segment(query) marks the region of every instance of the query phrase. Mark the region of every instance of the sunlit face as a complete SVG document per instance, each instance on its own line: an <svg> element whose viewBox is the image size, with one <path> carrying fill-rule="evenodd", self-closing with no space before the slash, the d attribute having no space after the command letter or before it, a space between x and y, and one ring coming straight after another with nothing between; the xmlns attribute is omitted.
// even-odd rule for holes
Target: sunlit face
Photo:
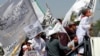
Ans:
<svg viewBox="0 0 100 56"><path fill-rule="evenodd" d="M89 10L87 10L86 16L88 16L88 17L92 15L92 12Z"/></svg>

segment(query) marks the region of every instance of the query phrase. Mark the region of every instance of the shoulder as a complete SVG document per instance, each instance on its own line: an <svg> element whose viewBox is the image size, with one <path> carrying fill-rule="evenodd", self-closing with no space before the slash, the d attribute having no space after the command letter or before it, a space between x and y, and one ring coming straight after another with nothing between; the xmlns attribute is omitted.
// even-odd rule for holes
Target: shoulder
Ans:
<svg viewBox="0 0 100 56"><path fill-rule="evenodd" d="M86 22L88 19L88 17L84 17L80 19L82 20L79 22Z"/></svg>
<svg viewBox="0 0 100 56"><path fill-rule="evenodd" d="M85 20L89 18L90 17L83 17L82 20Z"/></svg>
<svg viewBox="0 0 100 56"><path fill-rule="evenodd" d="M55 44L56 43L59 43L59 40L58 39L54 39Z"/></svg>

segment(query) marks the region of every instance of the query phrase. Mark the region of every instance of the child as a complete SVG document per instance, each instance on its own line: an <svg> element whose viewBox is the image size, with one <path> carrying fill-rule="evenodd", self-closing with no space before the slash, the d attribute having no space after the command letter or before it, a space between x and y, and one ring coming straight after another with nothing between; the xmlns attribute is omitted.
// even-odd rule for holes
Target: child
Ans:
<svg viewBox="0 0 100 56"><path fill-rule="evenodd" d="M78 40L78 44L82 43L83 41L84 36L86 36L89 32L89 30L91 26L90 22L90 18L89 18L92 14L90 10L91 9L85 8L87 9L82 9L81 13L82 13L81 21L80 22L78 27L76 31L77 38ZM81 56L85 53L84 52L84 48L82 47L80 47L78 51L78 56ZM81 55L81 54L82 54L82 55Z"/></svg>

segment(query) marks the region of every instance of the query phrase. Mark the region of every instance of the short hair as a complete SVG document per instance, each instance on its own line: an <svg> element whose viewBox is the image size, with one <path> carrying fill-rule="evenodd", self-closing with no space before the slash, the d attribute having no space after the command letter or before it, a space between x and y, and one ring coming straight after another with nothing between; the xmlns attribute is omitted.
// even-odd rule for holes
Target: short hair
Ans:
<svg viewBox="0 0 100 56"><path fill-rule="evenodd" d="M85 14L86 16L87 10L91 10L88 8L83 8L81 11L81 12L84 16Z"/></svg>

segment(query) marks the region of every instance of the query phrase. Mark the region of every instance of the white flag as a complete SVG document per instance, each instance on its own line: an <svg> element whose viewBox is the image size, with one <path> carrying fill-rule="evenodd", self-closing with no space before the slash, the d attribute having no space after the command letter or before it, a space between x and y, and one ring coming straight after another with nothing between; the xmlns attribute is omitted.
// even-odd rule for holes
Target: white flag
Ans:
<svg viewBox="0 0 100 56"><path fill-rule="evenodd" d="M66 31L63 26L62 26L60 22L59 22L54 26L53 30L56 31L64 33L66 33Z"/></svg>
<svg viewBox="0 0 100 56"><path fill-rule="evenodd" d="M49 7L48 6L46 2L46 4L47 10L44 17L43 25L47 27L51 25L54 19L51 12Z"/></svg>
<svg viewBox="0 0 100 56"><path fill-rule="evenodd" d="M41 9L38 5L36 0L31 0L31 1L33 8L36 8L34 9L39 21L41 22L39 23L42 23L44 19L43 20L44 15L43 11Z"/></svg>
<svg viewBox="0 0 100 56"><path fill-rule="evenodd" d="M62 24L64 25L62 26L66 26L70 21L71 23L71 19L73 18L70 17L73 17L73 12L75 14L77 15L74 15L75 16L76 16L74 19L76 21L80 21L79 17L80 18L81 17L80 10L83 8L90 8L90 10L94 13L95 12L96 4L97 1L95 0L76 0L76 1L72 7L68 12L69 13L66 13L65 17ZM93 14L92 17L93 19ZM79 14L80 14L80 15L79 16Z"/></svg>
<svg viewBox="0 0 100 56"><path fill-rule="evenodd" d="M36 8L33 8L31 3L30 0L9 0L11 1L7 1L4 5L1 6L3 7L0 7L0 18L1 16L0 21L0 34L1 38L0 36L0 41L3 45L3 47L5 51L5 56L12 56L12 54L15 56L14 53L17 49L19 45L20 45L23 40L25 36L25 34L23 28L27 26L28 25L33 23L33 24L38 21L38 19L36 15L34 9Z"/></svg>
<svg viewBox="0 0 100 56"><path fill-rule="evenodd" d="M63 25L64 26L65 26L71 22L72 22L72 20L71 16L72 18L74 13L75 15L74 14L75 18L73 20L74 20L79 17L80 10L83 8L88 7L88 6L90 2L90 0L76 0L76 1L71 8L66 14L64 19L62 23Z"/></svg>
<svg viewBox="0 0 100 56"><path fill-rule="evenodd" d="M31 40L33 38L42 31L43 31L42 27L38 21L25 27L24 30L27 35L27 38L28 36Z"/></svg>

